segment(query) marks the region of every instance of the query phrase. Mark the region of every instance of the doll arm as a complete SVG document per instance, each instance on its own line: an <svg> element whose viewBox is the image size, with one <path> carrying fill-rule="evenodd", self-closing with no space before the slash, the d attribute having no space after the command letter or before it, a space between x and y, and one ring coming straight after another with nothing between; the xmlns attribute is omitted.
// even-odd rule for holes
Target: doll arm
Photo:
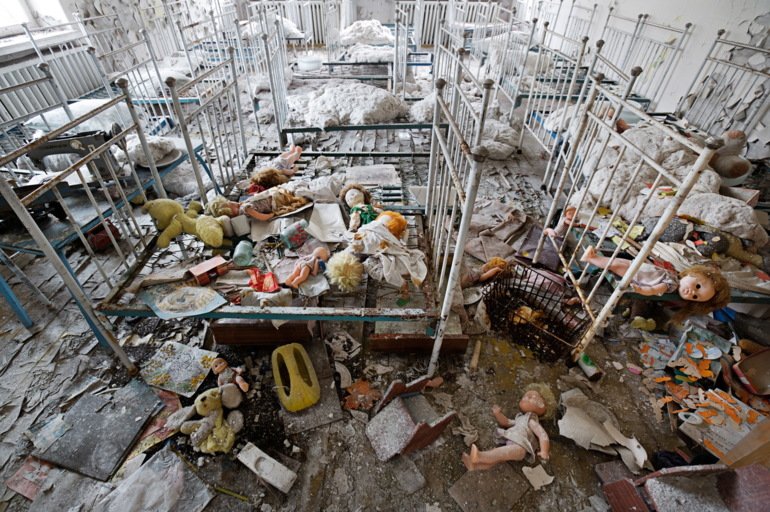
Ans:
<svg viewBox="0 0 770 512"><path fill-rule="evenodd" d="M664 282L654 286L640 286L633 283L632 282L631 287L635 293L646 296L659 296L664 294L668 289L668 287Z"/></svg>
<svg viewBox="0 0 770 512"><path fill-rule="evenodd" d="M529 420L528 425L538 439L540 449L537 455L543 460L548 460L550 455L550 440L546 432L536 419L533 418Z"/></svg>
<svg viewBox="0 0 770 512"><path fill-rule="evenodd" d="M360 227L361 221L361 212L357 210L352 212L351 211L349 227L348 230L351 231L356 231Z"/></svg>
<svg viewBox="0 0 770 512"><path fill-rule="evenodd" d="M479 282L485 282L494 277L503 271L503 269L499 267L495 267L481 274L479 278Z"/></svg>
<svg viewBox="0 0 770 512"><path fill-rule="evenodd" d="M275 214L273 213L269 213L265 214L258 211L254 208L250 206L245 206L244 211L247 215L257 220L262 221L267 221L273 218Z"/></svg>
<svg viewBox="0 0 770 512"><path fill-rule="evenodd" d="M508 428L512 426L513 422L508 418L502 414L501 409L498 404L492 407L492 413L496 420L499 426L503 428Z"/></svg>

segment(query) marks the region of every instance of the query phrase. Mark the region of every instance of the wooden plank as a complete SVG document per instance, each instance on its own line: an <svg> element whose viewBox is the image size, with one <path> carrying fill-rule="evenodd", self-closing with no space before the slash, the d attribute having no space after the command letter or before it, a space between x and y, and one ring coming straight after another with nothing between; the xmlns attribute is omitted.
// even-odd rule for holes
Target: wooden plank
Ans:
<svg viewBox="0 0 770 512"><path fill-rule="evenodd" d="M409 333L407 334L373 334L368 337L368 349L375 352L408 353L431 353L433 346L433 338L426 335L422 335L417 333ZM441 351L443 354L454 353L465 353L467 349L469 338L467 335L448 335L444 337Z"/></svg>
<svg viewBox="0 0 770 512"><path fill-rule="evenodd" d="M758 424L746 435L728 452L722 457L721 462L731 467L741 467L753 464L759 464L764 466L770 468L770 418L767 418Z"/></svg>

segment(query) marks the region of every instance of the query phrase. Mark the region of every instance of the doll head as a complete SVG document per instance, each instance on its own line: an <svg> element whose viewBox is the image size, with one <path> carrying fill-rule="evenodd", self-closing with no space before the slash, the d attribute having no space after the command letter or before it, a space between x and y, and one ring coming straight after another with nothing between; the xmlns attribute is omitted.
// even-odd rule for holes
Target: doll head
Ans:
<svg viewBox="0 0 770 512"><path fill-rule="evenodd" d="M378 215L376 220L386 226L389 231L397 238L401 239L406 231L408 224L405 218L399 213L391 211L384 211Z"/></svg>
<svg viewBox="0 0 770 512"><path fill-rule="evenodd" d="M566 224L570 223L575 216L577 210L575 206L567 206L564 210L562 216L563 214L563 219Z"/></svg>
<svg viewBox="0 0 770 512"><path fill-rule="evenodd" d="M206 207L206 212L213 217L218 217L223 216L234 217L239 215L240 205L238 202L231 201L222 196L218 196L210 201Z"/></svg>
<svg viewBox="0 0 770 512"><path fill-rule="evenodd" d="M718 268L706 265L695 265L679 273L679 284L678 293L688 303L674 317L674 321L681 321L690 316L706 314L726 306L730 301L730 289L729 284Z"/></svg>
<svg viewBox="0 0 770 512"><path fill-rule="evenodd" d="M218 375L228 368L229 364L222 358L215 358L212 362L211 368L214 374Z"/></svg>
<svg viewBox="0 0 770 512"><path fill-rule="evenodd" d="M340 191L339 198L341 202L351 208L354 206L362 204L371 204L371 193L359 184L349 184Z"/></svg>
<svg viewBox="0 0 770 512"><path fill-rule="evenodd" d="M312 251L314 252L312 253L314 257L324 261L328 260L330 256L329 250L327 248L323 247L318 247Z"/></svg>
<svg viewBox="0 0 770 512"><path fill-rule="evenodd" d="M525 413L533 413L539 416L543 416L546 412L546 402L540 393L535 390L527 390L519 402L519 409Z"/></svg>

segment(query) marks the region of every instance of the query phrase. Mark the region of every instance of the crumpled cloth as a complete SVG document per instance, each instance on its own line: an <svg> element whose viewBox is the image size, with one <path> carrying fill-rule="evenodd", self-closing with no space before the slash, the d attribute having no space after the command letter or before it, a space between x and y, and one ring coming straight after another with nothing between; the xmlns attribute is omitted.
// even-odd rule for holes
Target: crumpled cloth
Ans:
<svg viewBox="0 0 770 512"><path fill-rule="evenodd" d="M415 286L421 286L427 275L427 268L424 253L417 249L408 248L404 242L397 238L380 222L372 222L359 228L351 245L354 251L361 254L369 255L363 264L370 277L379 281L383 281L400 288L405 282L402 276L409 275Z"/></svg>
<svg viewBox="0 0 770 512"><path fill-rule="evenodd" d="M493 257L507 258L516 254L510 243L527 223L527 215L523 212L496 200L479 202L475 207L468 234L468 240L465 246L466 252L482 261L487 261Z"/></svg>

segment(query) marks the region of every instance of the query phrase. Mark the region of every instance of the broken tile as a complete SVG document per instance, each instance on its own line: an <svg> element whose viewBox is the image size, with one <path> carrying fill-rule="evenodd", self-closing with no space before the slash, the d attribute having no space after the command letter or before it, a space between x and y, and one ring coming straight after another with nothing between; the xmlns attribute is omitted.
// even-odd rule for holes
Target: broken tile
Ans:
<svg viewBox="0 0 770 512"><path fill-rule="evenodd" d="M258 476L262 480L268 483L284 493L288 493L296 480L298 475L262 451L251 443L247 443L243 450L237 455L237 459Z"/></svg>
<svg viewBox="0 0 770 512"><path fill-rule="evenodd" d="M393 471L398 487L408 495L412 494L425 486L426 482L425 478L411 458L402 455L392 459L389 464Z"/></svg>
<svg viewBox="0 0 770 512"><path fill-rule="evenodd" d="M537 491L553 482L554 478L553 476L547 474L544 468L540 464L534 467L522 466L522 472L534 489Z"/></svg>

